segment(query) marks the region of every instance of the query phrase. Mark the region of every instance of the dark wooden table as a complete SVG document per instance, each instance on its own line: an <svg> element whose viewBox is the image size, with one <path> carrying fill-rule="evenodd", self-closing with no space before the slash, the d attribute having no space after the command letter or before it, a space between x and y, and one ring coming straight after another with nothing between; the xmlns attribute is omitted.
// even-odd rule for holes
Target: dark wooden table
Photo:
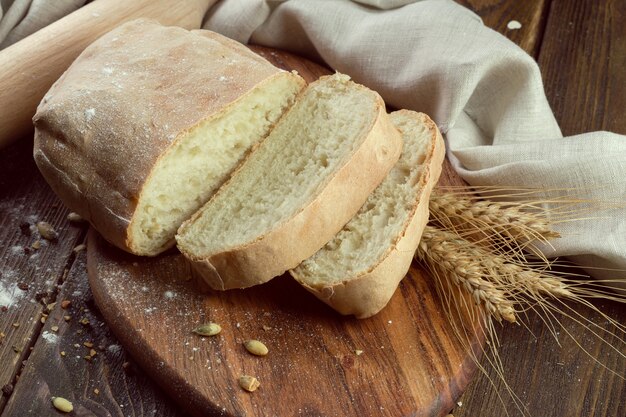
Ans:
<svg viewBox="0 0 626 417"><path fill-rule="evenodd" d="M0 416L7 417L59 415L50 407L50 396L70 392L83 399L84 408L74 410L74 415L119 416L184 416L183 412L138 369L109 331L93 301L87 282L84 250L81 245L85 241L86 225L68 222L67 212L38 173L31 156L32 138L26 138L0 152L0 282L11 295L12 300L0 300L0 304L12 303L0 312ZM626 0L462 0L464 4L476 11L489 26L510 38L538 60L541 68L549 101L565 135L595 130L609 130L626 135ZM533 416L626 416L626 359L606 344L600 342L570 319L563 318L564 327L579 343L568 338L565 330L560 332L558 344L538 317L529 316L529 329L508 325L498 329L501 356L507 382ZM506 395L500 401L495 393L504 389L503 383L488 366L485 376L479 373L452 413L457 417L518 415L515 406ZM42 240L40 249L32 248L37 240L30 227L39 220L50 222L59 233L58 241L50 243ZM626 323L626 306L603 302L596 305L621 323ZM512 19L522 23L521 29L508 29L507 25ZM578 343L602 364L616 372L612 373L584 353ZM596 317L599 327L606 328L607 322Z"/></svg>

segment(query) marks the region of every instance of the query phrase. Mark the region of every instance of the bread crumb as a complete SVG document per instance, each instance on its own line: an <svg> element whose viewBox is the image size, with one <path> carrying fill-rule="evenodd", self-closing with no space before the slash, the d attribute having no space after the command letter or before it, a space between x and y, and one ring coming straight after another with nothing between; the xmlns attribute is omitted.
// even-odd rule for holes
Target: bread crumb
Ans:
<svg viewBox="0 0 626 417"><path fill-rule="evenodd" d="M82 222L83 220L83 218L78 214L74 212L70 212L67 216L67 220L71 222Z"/></svg>
<svg viewBox="0 0 626 417"><path fill-rule="evenodd" d="M510 30L516 30L521 29L522 25L519 21L516 20L512 20L507 23L507 28Z"/></svg>

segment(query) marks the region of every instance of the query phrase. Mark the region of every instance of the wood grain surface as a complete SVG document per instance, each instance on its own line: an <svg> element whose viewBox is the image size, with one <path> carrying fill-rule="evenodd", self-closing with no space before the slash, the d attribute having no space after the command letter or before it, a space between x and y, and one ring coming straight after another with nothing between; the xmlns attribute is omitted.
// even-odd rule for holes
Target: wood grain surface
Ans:
<svg viewBox="0 0 626 417"><path fill-rule="evenodd" d="M608 130L626 135L626 118L623 113L626 106L626 24L626 0L605 0L601 1L585 0L553 0L538 61L545 81L546 94L564 135L571 135L598 130Z"/></svg>
<svg viewBox="0 0 626 417"><path fill-rule="evenodd" d="M2 170L0 177L0 256L2 263L0 270L0 283L10 298L0 303L0 333L4 334L0 339L0 387L13 384L23 360L27 358L31 347L40 335L42 314L47 312L46 305L54 301L58 283L65 274L72 250L85 231L69 223L66 218L68 212L43 180L30 156L32 152L32 141L26 140L0 154L0 166ZM58 240L50 241L42 239L35 225L39 221L49 222L59 234ZM0 410L6 401L6 396L0 396Z"/></svg>
<svg viewBox="0 0 626 417"><path fill-rule="evenodd" d="M342 317L299 286L287 275L251 289L203 294L195 285L189 266L176 251L157 258L130 256L108 245L94 231L89 238L88 261L89 279L94 297L110 328L146 371L194 415L261 416L307 415L332 416L444 416L468 382L475 369L471 355L457 340L448 322L441 314L443 310L432 281L414 266L390 303L382 312L367 320ZM285 70L296 70L308 83L331 71L285 52L256 47L252 48ZM224 329L220 336L206 339L193 335L190 330L207 321L218 322ZM260 339L269 346L271 353L265 358L254 357L244 350L242 342L247 339ZM237 377L245 374L257 377L262 385L258 392L251 394L238 387ZM473 341L477 352L482 339L477 335ZM464 326L475 327L468 319Z"/></svg>
<svg viewBox="0 0 626 417"><path fill-rule="evenodd" d="M517 44L532 56L537 57L541 43L544 29L548 14L548 10L551 0L528 0L522 1L500 0L457 0L457 2L466 6L476 12L482 19L485 25L498 31ZM520 29L513 28L509 28L508 24L513 21L518 21L521 25Z"/></svg>
<svg viewBox="0 0 626 417"><path fill-rule="evenodd" d="M25 417L60 416L51 406L51 397L59 396L70 400L74 406L73 416L143 416L182 417L179 409L146 375L142 373L107 327L93 301L86 274L86 250L78 253L56 299L58 299L47 320L19 379L18 387L10 398L2 415Z"/></svg>

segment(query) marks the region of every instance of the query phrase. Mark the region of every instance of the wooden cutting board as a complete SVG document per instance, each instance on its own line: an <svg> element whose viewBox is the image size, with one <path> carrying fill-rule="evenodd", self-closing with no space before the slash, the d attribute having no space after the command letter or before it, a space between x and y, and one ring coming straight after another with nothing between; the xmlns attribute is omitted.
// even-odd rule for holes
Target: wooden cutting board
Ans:
<svg viewBox="0 0 626 417"><path fill-rule="evenodd" d="M340 316L300 287L286 275L251 289L203 293L181 255L174 250L153 259L129 255L109 245L95 232L91 230L88 245L89 281L96 301L111 329L144 370L194 416L442 416L452 409L454 401L463 391L476 368L470 354L456 340L432 281L414 265L387 307L376 316L363 320ZM254 48L277 66L296 70L309 82L329 71L304 59L279 51ZM210 321L219 323L223 330L219 336L203 338L190 332L198 325ZM256 358L244 349L242 341L257 338L269 347L269 355ZM237 380L243 374L256 376L261 384L257 392L249 393L239 387ZM447 184L455 181L448 168L441 181ZM481 340L477 336L473 345L480 346Z"/></svg>

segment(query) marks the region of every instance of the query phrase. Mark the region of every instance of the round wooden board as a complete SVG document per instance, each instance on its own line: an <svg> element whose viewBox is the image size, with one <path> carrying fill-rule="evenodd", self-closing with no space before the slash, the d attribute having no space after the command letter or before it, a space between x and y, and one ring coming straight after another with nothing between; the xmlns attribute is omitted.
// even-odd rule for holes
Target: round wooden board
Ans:
<svg viewBox="0 0 626 417"><path fill-rule="evenodd" d="M112 330L145 371L194 416L442 416L451 409L454 401L463 391L476 368L469 352L458 343L446 318L432 281L413 266L387 307L374 317L363 320L341 316L304 290L286 275L254 288L221 292L202 292L182 256L174 250L155 258L135 257L113 247L91 230L88 245L89 280L96 302ZM296 70L309 81L329 72L325 68L284 52L254 48L277 66ZM204 338L191 334L196 325L210 321L217 322L224 328L220 336ZM242 341L257 338L268 346L270 353L265 357L254 357L243 348ZM238 386L237 378L244 374L256 376L262 384L255 393L247 393ZM451 182L449 176L442 176L446 184ZM481 345L478 336L473 344Z"/></svg>

